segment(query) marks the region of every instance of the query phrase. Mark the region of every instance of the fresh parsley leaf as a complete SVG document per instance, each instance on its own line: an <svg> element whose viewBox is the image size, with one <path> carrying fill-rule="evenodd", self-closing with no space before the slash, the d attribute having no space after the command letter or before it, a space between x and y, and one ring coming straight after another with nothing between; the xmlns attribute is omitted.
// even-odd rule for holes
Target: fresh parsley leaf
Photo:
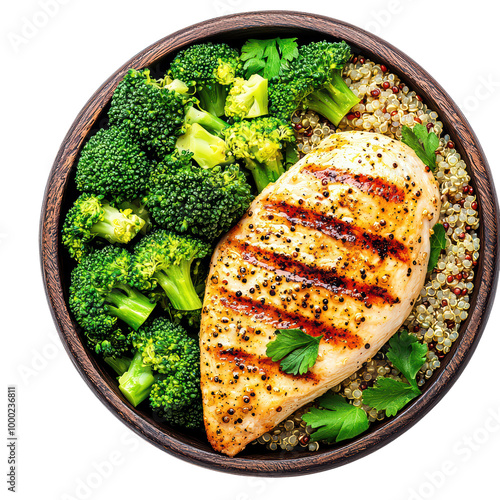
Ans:
<svg viewBox="0 0 500 500"><path fill-rule="evenodd" d="M320 339L324 336L311 336L299 329L282 329L277 331L275 340L268 343L266 350L266 355L274 361L281 360L280 367L286 373L296 375L306 373L315 363L318 355Z"/></svg>
<svg viewBox="0 0 500 500"><path fill-rule="evenodd" d="M416 124L413 128L413 130L406 126L402 126L402 142L406 144L415 151L415 152L425 165L429 166L433 172L436 168L436 163L435 152L439 145L439 139L434 132L429 132L425 126L421 124Z"/></svg>
<svg viewBox="0 0 500 500"><path fill-rule="evenodd" d="M263 57L266 61L262 76L268 79L279 74L280 68L280 54L276 43L271 43L266 46Z"/></svg>
<svg viewBox="0 0 500 500"><path fill-rule="evenodd" d="M373 388L369 388L363 391L363 402L368 405L374 408L378 411L385 410L387 417L393 416L409 402L420 394L420 390L404 382L385 377L379 377L376 382Z"/></svg>
<svg viewBox="0 0 500 500"><path fill-rule="evenodd" d="M416 381L416 375L425 362L428 349L427 346L418 341L414 336L405 331L401 331L400 335L396 334L389 341L390 348L387 353L387 357L391 362L405 377L413 388L419 390Z"/></svg>
<svg viewBox="0 0 500 500"><path fill-rule="evenodd" d="M264 40L249 39L243 46L241 52L241 60L246 61L252 59L262 59L265 49L267 45L270 40Z"/></svg>
<svg viewBox="0 0 500 500"><path fill-rule="evenodd" d="M437 264L442 250L446 249L446 231L441 223L437 223L433 228L434 232L430 239L430 255L428 265L427 272L431 272Z"/></svg>
<svg viewBox="0 0 500 500"><path fill-rule="evenodd" d="M241 59L245 62L244 67L247 79L253 74L258 74L264 78L269 79L280 74L283 69L287 67L288 63L298 56L298 46L295 38L288 38L286 39L277 38L264 40L250 39L242 47Z"/></svg>
<svg viewBox="0 0 500 500"><path fill-rule="evenodd" d="M245 65L245 69L247 69L247 74L251 76L253 74L260 74L265 67L265 62L261 59L252 59L246 62Z"/></svg>
<svg viewBox="0 0 500 500"><path fill-rule="evenodd" d="M313 428L318 429L310 437L314 440L326 440L330 443L334 441L338 442L344 440L352 438L367 430L369 426L369 422L365 411L346 402L344 398L338 395L328 393L319 400L319 405L324 409L313 408L307 413L302 416L303 420Z"/></svg>
<svg viewBox="0 0 500 500"><path fill-rule="evenodd" d="M299 54L298 50L298 46L296 42L296 38L289 38L285 39L278 39L282 57L281 66L280 70L283 70L288 64L288 63L297 58Z"/></svg>

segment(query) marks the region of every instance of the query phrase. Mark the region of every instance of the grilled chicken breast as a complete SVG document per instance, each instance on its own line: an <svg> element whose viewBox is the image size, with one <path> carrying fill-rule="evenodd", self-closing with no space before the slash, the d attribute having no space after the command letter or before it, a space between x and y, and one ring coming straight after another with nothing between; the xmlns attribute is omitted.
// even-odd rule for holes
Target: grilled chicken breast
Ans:
<svg viewBox="0 0 500 500"><path fill-rule="evenodd" d="M407 317L424 282L430 248L430 230L438 219L440 208L439 190L433 175L409 147L383 135L365 132L336 133L325 140L255 199L246 215L220 242L213 256L204 299L200 339L201 355L201 384L207 436L214 449L230 456L237 454L249 443L271 429L297 409L316 398L355 372L387 342ZM300 376L286 374L266 354L266 347L278 329L299 328L311 335L323 335L316 364L305 374Z"/></svg>

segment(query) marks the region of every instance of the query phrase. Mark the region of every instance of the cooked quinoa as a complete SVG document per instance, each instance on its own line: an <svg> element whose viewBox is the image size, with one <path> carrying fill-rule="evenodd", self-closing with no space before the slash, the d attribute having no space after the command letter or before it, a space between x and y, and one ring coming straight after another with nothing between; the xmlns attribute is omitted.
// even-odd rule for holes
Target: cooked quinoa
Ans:
<svg viewBox="0 0 500 500"><path fill-rule="evenodd" d="M447 235L447 245L434 270L429 276L411 312L402 327L414 335L420 341L428 345L427 359L417 376L418 386L423 386L432 375L459 336L460 324L467 319L477 262L479 258L480 242L477 232L479 226L478 205L467 168L449 135L445 133L437 113L429 109L420 96L383 65L358 56L344 68L343 76L353 92L362 100L343 119L337 128L315 113L308 111L297 112L292 119L297 139L299 152L302 156L308 153L333 132L358 130L381 133L400 140L402 125L411 127L416 123L421 123L440 138L435 175L439 183L442 204L440 218ZM402 376L385 357L388 346L384 346L373 358L364 363L362 368L332 389L366 412L371 422L386 419L385 411L378 411L363 403L363 390L372 386L379 375L401 380ZM291 415L274 429L253 442L265 445L270 451L279 449L290 451L297 447L315 451L319 449L320 443L311 441L310 435L313 431L302 419L302 415L308 411L309 404Z"/></svg>

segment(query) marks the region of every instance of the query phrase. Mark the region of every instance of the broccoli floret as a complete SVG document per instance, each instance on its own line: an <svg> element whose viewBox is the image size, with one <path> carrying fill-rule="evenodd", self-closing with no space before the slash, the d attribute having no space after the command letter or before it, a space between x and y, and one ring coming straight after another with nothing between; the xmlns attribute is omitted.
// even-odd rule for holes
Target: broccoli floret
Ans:
<svg viewBox="0 0 500 500"><path fill-rule="evenodd" d="M121 391L132 404L136 406L150 395L150 405L161 418L175 425L180 425L191 428L197 426L201 423L200 415L201 401L199 360L200 354L197 340L189 337L184 329L164 318L158 318L143 325L138 331L131 334L134 347L136 352L129 369L119 380L119 387Z"/></svg>
<svg viewBox="0 0 500 500"><path fill-rule="evenodd" d="M190 170L193 168L192 160L193 156L192 152L185 150L181 151L177 151L167 156L161 161L154 164L151 170L149 179L150 191L155 192L163 186L165 176L171 175L185 169ZM145 199L147 208L150 209L151 201L151 193Z"/></svg>
<svg viewBox="0 0 500 500"><path fill-rule="evenodd" d="M236 119L253 118L268 114L268 80L263 78L259 74L254 74L247 80L240 78L236 78L234 83L229 92L225 107L225 112L226 116L230 116Z"/></svg>
<svg viewBox="0 0 500 500"><path fill-rule="evenodd" d="M189 94L189 87L183 82L177 79L172 79L170 75L166 75L164 79L160 81L160 85L168 89L169 90L174 91L181 94Z"/></svg>
<svg viewBox="0 0 500 500"><path fill-rule="evenodd" d="M146 197L141 197L135 199L131 201L120 201L118 207L122 210L129 210L138 217L144 221L144 224L140 230L140 233L143 235L147 234L152 228L152 222L150 217L149 212L146 207Z"/></svg>
<svg viewBox="0 0 500 500"><path fill-rule="evenodd" d="M105 358L112 357L119 358L129 353L132 346L129 336L119 327L115 327L111 330L89 331L85 331L85 336L88 346L97 354Z"/></svg>
<svg viewBox="0 0 500 500"><path fill-rule="evenodd" d="M164 379L159 380L153 384L149 397L150 405L157 416L161 420L177 426L193 429L201 427L203 420L203 412L200 393L199 381L199 377L194 376L191 371L177 370L175 374Z"/></svg>
<svg viewBox="0 0 500 500"><path fill-rule="evenodd" d="M302 46L299 50L299 55L280 76L273 78L270 83L269 95L270 103L270 113L286 122L290 120L293 113L300 107L314 111L320 114L337 126L345 115L359 100L349 88L342 78L342 69L351 56L350 46L344 41L336 43L323 41L315 42Z"/></svg>
<svg viewBox="0 0 500 500"><path fill-rule="evenodd" d="M172 323L167 318L160 317L148 322L135 332L130 333L133 345L136 351L141 353L143 364L151 366L153 371L166 376L174 374L180 366L185 366L190 368L194 365L199 364L199 349L196 340L188 336L188 335L182 326Z"/></svg>
<svg viewBox="0 0 500 500"><path fill-rule="evenodd" d="M121 197L128 199L134 198L141 194L147 187L147 178L149 174L150 164L145 153L141 151L139 146L127 132L116 127L111 127L107 129L101 129L93 136L89 140L83 148L77 167L75 180L77 187L80 191L92 193L110 198Z"/></svg>
<svg viewBox="0 0 500 500"><path fill-rule="evenodd" d="M197 427L201 424L201 411L200 372L199 366L200 354L198 341L190 337L182 327L174 324L162 317L153 321L148 328L143 328L135 334L134 343L142 353L144 363L151 365L154 370L160 373L152 387L150 395L150 406L163 418L170 423L190 428Z"/></svg>
<svg viewBox="0 0 500 500"><path fill-rule="evenodd" d="M195 86L202 108L217 116L223 116L224 108L229 86L237 76L241 78L243 65L236 50L225 44L206 43L193 45L178 53L171 65L170 70L173 77L179 79L190 86Z"/></svg>
<svg viewBox="0 0 500 500"><path fill-rule="evenodd" d="M188 153L170 155L163 166L159 165L154 172L155 183L152 182L147 204L153 218L157 224L166 229L179 233L187 233L211 242L228 230L245 212L253 198L249 184L237 165L232 165L210 169L193 166Z"/></svg>
<svg viewBox="0 0 500 500"><path fill-rule="evenodd" d="M72 272L69 299L69 305L77 322L83 329L91 344L97 339L104 340L108 339L117 326L117 321L121 320L134 329L138 329L151 313L155 306L148 298L131 286L130 268L131 264L131 255L126 249L113 246L108 246L102 249L95 250L83 257L81 261ZM110 353L102 353L107 357Z"/></svg>
<svg viewBox="0 0 500 500"><path fill-rule="evenodd" d="M194 106L189 106L185 116L185 125L192 125L197 123L210 132L216 135L220 136L223 129L228 126L227 122L208 112L198 108Z"/></svg>
<svg viewBox="0 0 500 500"><path fill-rule="evenodd" d="M113 206L101 196L97 196L89 194L81 194L67 213L62 231L62 242L67 248L70 255L78 261L89 251L88 243L97 236L111 243L127 243L136 236L146 223L142 218L132 212L131 208L118 209Z"/></svg>
<svg viewBox="0 0 500 500"><path fill-rule="evenodd" d="M158 158L162 158L174 148L176 137L182 133L181 129L184 119L184 107L189 97L177 91L180 84L151 78L149 70L139 70L131 69L117 87L113 95L109 112L109 120L110 124L126 128L135 139L146 149L156 154ZM173 87L177 90L169 90Z"/></svg>
<svg viewBox="0 0 500 500"><path fill-rule="evenodd" d="M269 183L277 180L284 171L282 149L284 149L287 143L295 143L295 137L292 129L275 117L264 117L237 122L223 131L227 144L235 157L244 161L246 166L251 172L259 192L263 190Z"/></svg>
<svg viewBox="0 0 500 500"><path fill-rule="evenodd" d="M134 281L141 290L153 289L159 284L165 292L174 308L185 311L200 309L202 305L201 301L195 290L191 275L191 265L195 259L202 259L211 253L211 247L206 243L187 236L180 236L162 229L154 231L142 239L135 247L132 273Z"/></svg>
<svg viewBox="0 0 500 500"><path fill-rule="evenodd" d="M232 163L235 159L229 153L226 144L223 139L210 133L197 122L192 125L185 125L185 133L177 139L176 146L177 152L188 151L193 153L194 160L202 167L206 167L211 168L218 165L223 165Z"/></svg>

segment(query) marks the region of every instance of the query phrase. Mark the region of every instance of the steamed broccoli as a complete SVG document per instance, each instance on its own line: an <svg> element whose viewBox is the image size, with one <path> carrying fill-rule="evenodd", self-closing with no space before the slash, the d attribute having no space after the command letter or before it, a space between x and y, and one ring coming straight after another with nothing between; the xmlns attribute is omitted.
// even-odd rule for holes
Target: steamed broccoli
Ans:
<svg viewBox="0 0 500 500"><path fill-rule="evenodd" d="M279 119L272 117L264 117L251 120L245 120L237 122L223 131L227 144L235 157L244 161L246 166L251 172L259 192L263 190L269 183L277 180L284 171L282 150L286 148L286 143L295 143L295 137L292 129L288 126L283 124Z"/></svg>
<svg viewBox="0 0 500 500"><path fill-rule="evenodd" d="M131 69L117 87L113 95L109 112L109 121L111 125L116 125L128 130L132 136L146 149L155 153L158 158L162 158L174 148L176 137L181 134L181 129L184 119L184 107L190 97L177 91L184 90L186 85L181 86L179 82L173 82L166 79L156 80L151 78L149 70L139 70Z"/></svg>
<svg viewBox="0 0 500 500"><path fill-rule="evenodd" d="M174 91L180 94L184 94L189 95L189 87L183 82L177 79L172 79L168 73L164 78L164 79L159 81L159 85L169 90Z"/></svg>
<svg viewBox="0 0 500 500"><path fill-rule="evenodd" d="M110 330L104 329L105 330L91 331L88 330L84 331L87 344L97 354L105 358L120 358L128 354L132 345L129 338L128 333L123 331L120 327L116 326Z"/></svg>
<svg viewBox="0 0 500 500"><path fill-rule="evenodd" d="M234 159L229 153L226 144L223 139L210 133L197 122L192 125L185 125L185 133L177 139L176 146L177 151L189 151L193 153L193 159L202 167L207 167L211 168L218 165L223 165L232 163Z"/></svg>
<svg viewBox="0 0 500 500"><path fill-rule="evenodd" d="M94 237L100 237L111 243L128 243L142 229L146 222L129 208L121 209L116 208L102 197L89 194L82 194L67 212L62 231L62 242L67 248L70 255L77 260L81 260L82 256L89 250L88 244Z"/></svg>
<svg viewBox="0 0 500 500"><path fill-rule="evenodd" d="M344 41L336 43L323 41L310 43L299 48L299 55L280 76L271 79L269 91L270 107L270 113L286 122L290 121L292 114L300 107L314 111L322 115L335 125L338 125L343 117L359 100L349 88L342 78L342 69L351 56L350 46Z"/></svg>
<svg viewBox="0 0 500 500"><path fill-rule="evenodd" d="M194 331L197 335L199 333L201 318L201 309L186 311L175 309L170 301L161 287L159 287L148 295L154 299L163 309L171 322L182 325L190 331ZM191 271L191 276L196 293L202 302L204 297L206 279L208 274L208 263L204 260L197 260L192 264Z"/></svg>
<svg viewBox="0 0 500 500"><path fill-rule="evenodd" d="M149 174L150 163L144 153L128 132L117 127L111 127L107 129L101 129L91 137L82 150L76 171L76 187L81 191L112 198L119 197L130 199L139 196L147 187L147 178Z"/></svg>
<svg viewBox="0 0 500 500"><path fill-rule="evenodd" d="M125 249L113 246L108 246L102 249L95 250L85 256L79 264L72 270L69 298L69 305L77 322L83 329L91 344L97 339L105 341L111 335L116 335L117 320L121 320L134 329L138 328L148 318L155 306L149 299L130 285L131 281L130 275L131 259L130 253Z"/></svg>
<svg viewBox="0 0 500 500"><path fill-rule="evenodd" d="M214 134L219 136L224 128L225 128L229 125L225 121L212 114L193 105L194 106L189 106L185 116L185 125L192 125L196 123L200 125L205 129Z"/></svg>
<svg viewBox="0 0 500 500"><path fill-rule="evenodd" d="M236 78L234 83L229 92L225 107L225 114L236 119L253 118L268 114L268 80L263 78L257 74L253 74L247 81L241 78Z"/></svg>
<svg viewBox="0 0 500 500"><path fill-rule="evenodd" d="M202 108L217 116L223 115L229 85L233 83L234 79L242 76L242 64L237 51L224 44L205 43L191 46L177 54L171 65L170 70L173 77L182 81L188 85L196 87L197 94L201 103Z"/></svg>
<svg viewBox="0 0 500 500"><path fill-rule="evenodd" d="M114 357L110 356L103 359L116 373L119 376L123 375L129 368L131 364L132 359L126 356L120 357Z"/></svg>
<svg viewBox="0 0 500 500"><path fill-rule="evenodd" d="M149 178L150 192L154 193L163 187L164 180L165 176L174 174L184 169L192 170L193 166L192 163L193 153L186 150L181 151L176 151L168 155L161 161L155 163L152 167ZM145 199L146 205L148 208L151 203L151 195L148 195Z"/></svg>
<svg viewBox="0 0 500 500"><path fill-rule="evenodd" d="M177 235L164 230L156 230L143 238L135 247L132 271L134 282L141 290L153 289L159 284L165 292L175 309L186 311L200 309L202 305L201 301L195 290L191 275L191 266L194 261L205 257L211 253L211 249L208 244L190 237Z"/></svg>
<svg viewBox="0 0 500 500"><path fill-rule="evenodd" d="M151 365L148 365L143 362L142 352L137 351L134 356L126 372L123 373L118 380L120 390L134 407L138 405L148 397L155 379Z"/></svg>
<svg viewBox="0 0 500 500"><path fill-rule="evenodd" d="M134 347L136 352L128 371L119 378L119 389L135 407L149 396L150 405L161 418L172 424L192 428L201 425L201 401L199 359L200 355L198 343L195 339L189 337L182 327L171 322L164 318L158 318L143 325L138 331L131 334Z"/></svg>
<svg viewBox="0 0 500 500"><path fill-rule="evenodd" d="M167 156L163 165L157 165L153 172L153 178L147 204L153 218L160 227L179 233L186 233L211 241L227 231L244 213L253 199L250 187L238 166L217 167L212 169L196 167L191 162L191 154L185 153Z"/></svg>
<svg viewBox="0 0 500 500"><path fill-rule="evenodd" d="M119 209L124 211L128 210L135 215L144 221L144 224L140 230L140 233L143 235L147 234L152 228L152 222L148 211L146 207L146 197L142 196L131 201L118 201L119 205L118 206ZM151 179L151 173L150 176Z"/></svg>
<svg viewBox="0 0 500 500"><path fill-rule="evenodd" d="M153 385L149 397L150 405L154 412L157 418L174 425L191 429L202 427L203 420L203 412L199 382L199 374L195 372L194 368L190 371L179 368L174 374L159 380ZM198 370L199 360L196 367Z"/></svg>

